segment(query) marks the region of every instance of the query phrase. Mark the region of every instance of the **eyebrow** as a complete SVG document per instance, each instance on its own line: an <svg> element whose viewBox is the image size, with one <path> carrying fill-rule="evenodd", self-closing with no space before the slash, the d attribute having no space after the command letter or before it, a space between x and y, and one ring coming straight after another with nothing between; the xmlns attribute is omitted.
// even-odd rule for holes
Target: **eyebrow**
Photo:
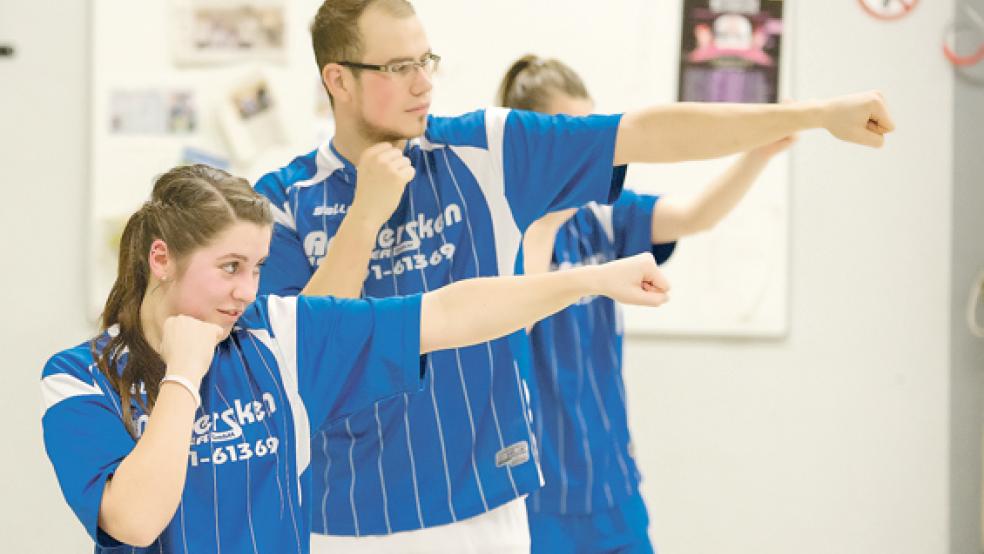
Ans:
<svg viewBox="0 0 984 554"><path fill-rule="evenodd" d="M244 262L248 262L249 258L243 255L235 253L229 253L222 256L218 259L224 259L231 258L239 260Z"/></svg>
<svg viewBox="0 0 984 554"><path fill-rule="evenodd" d="M416 58L408 56L395 58L392 58L380 65L388 65L393 63L397 63L411 61L418 61L428 55L432 53L432 49L428 49L425 53Z"/></svg>

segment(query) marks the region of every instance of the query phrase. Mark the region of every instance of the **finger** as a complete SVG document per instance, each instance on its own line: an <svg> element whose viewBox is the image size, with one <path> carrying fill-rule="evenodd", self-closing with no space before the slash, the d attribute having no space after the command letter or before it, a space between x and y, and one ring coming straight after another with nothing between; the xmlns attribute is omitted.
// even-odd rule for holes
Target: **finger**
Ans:
<svg viewBox="0 0 984 554"><path fill-rule="evenodd" d="M861 144L875 148L881 148L884 144L885 139L882 133L877 132L865 131L861 136Z"/></svg>
<svg viewBox="0 0 984 554"><path fill-rule="evenodd" d="M869 121L874 121L887 132L891 132L895 130L895 124L890 115L883 101L879 100L875 104L869 117Z"/></svg>
<svg viewBox="0 0 984 554"><path fill-rule="evenodd" d="M405 183L403 184L409 183L414 177L416 173L415 169L411 165L400 170L397 174L400 179Z"/></svg>
<svg viewBox="0 0 984 554"><path fill-rule="evenodd" d="M380 142L382 143L377 143L369 147L364 151L360 157L360 160L366 160L379 155L387 150L392 148L392 144L385 142Z"/></svg>
<svg viewBox="0 0 984 554"><path fill-rule="evenodd" d="M225 332L222 328L217 325L213 324L208 324L211 329L214 333L215 344L218 344L224 338Z"/></svg>
<svg viewBox="0 0 984 554"><path fill-rule="evenodd" d="M399 150L387 144L388 148L381 151L376 155L376 159L381 163L388 164L396 161L403 157L402 152Z"/></svg>
<svg viewBox="0 0 984 554"><path fill-rule="evenodd" d="M656 289L664 292L670 290L670 283L656 265L654 260L652 260L652 266L648 268L643 277L643 282L647 283Z"/></svg>
<svg viewBox="0 0 984 554"><path fill-rule="evenodd" d="M669 299L668 295L663 292L641 292L633 297L632 303L645 306L656 307L666 303Z"/></svg>

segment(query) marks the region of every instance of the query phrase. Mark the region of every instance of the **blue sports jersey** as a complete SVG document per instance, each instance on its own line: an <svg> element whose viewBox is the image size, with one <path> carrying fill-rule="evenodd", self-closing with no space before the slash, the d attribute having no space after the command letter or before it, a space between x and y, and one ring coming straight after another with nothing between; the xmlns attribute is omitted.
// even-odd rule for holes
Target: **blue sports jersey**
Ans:
<svg viewBox="0 0 984 554"><path fill-rule="evenodd" d="M640 477L631 452L622 371L622 326L618 304L606 297L589 297L535 324L530 333L537 398L534 427L540 442L540 454L546 485L527 499L528 510L533 513L585 514L597 510L607 510L636 492ZM612 206L590 204L581 208L558 229L550 269L599 264L651 250L660 264L673 252L675 243L651 245L651 220L657 197L637 194L626 189Z"/></svg>
<svg viewBox="0 0 984 554"><path fill-rule="evenodd" d="M137 443L123 425L120 398L94 362L91 342L55 354L44 367L41 384L46 406L42 421L46 448L66 500L96 543L96 553L165 552L183 553L234 552L309 552L311 512L320 505L310 489L311 432L327 422L340 420L380 399L419 390L422 382L420 347L420 296L380 300L337 300L326 297L295 298L261 297L247 309L228 338L217 346L215 356L201 386L202 406L198 408L190 440L186 482L176 514L153 545L144 549L121 545L96 526L104 484ZM133 418L139 437L149 418L134 402ZM98 349L106 346L108 332L97 339Z"/></svg>
<svg viewBox="0 0 984 554"><path fill-rule="evenodd" d="M339 535L386 534L449 523L480 514L539 488L541 481L529 412L527 337L523 332L479 345L431 354L423 392L381 400L369 408L323 426L312 455L315 494L320 507L314 521L314 532ZM465 278L512 274L523 230L548 210L579 206L591 201L611 202L620 192L625 169L612 169L615 137L620 116L566 117L490 108L453 118L429 117L426 135L408 142L405 152L416 171L391 219L379 230L362 292L367 297L382 297L431 290ZM261 276L261 292L298 293L316 269L354 198L356 168L328 144L261 178L255 189L272 201L276 222L270 255Z"/></svg>

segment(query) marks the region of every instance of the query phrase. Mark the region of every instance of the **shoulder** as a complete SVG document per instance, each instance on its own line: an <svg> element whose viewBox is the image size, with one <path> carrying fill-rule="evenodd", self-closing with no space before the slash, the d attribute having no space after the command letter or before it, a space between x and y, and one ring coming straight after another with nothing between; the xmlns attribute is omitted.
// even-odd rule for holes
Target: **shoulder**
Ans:
<svg viewBox="0 0 984 554"><path fill-rule="evenodd" d="M424 137L426 141L435 144L443 144L455 146L470 146L482 148L487 148L486 117L495 111L482 109L457 116L450 117L442 116L429 116L427 126Z"/></svg>
<svg viewBox="0 0 984 554"><path fill-rule="evenodd" d="M99 383L103 378L94 360L91 342L86 342L59 352L50 357L43 367L41 378L41 390L45 411L65 400L76 397L95 396L105 396L104 390Z"/></svg>
<svg viewBox="0 0 984 554"><path fill-rule="evenodd" d="M47 360L42 371L42 379L59 374L63 374L82 379L92 382L90 368L94 363L94 359L90 340L80 344L56 353Z"/></svg>

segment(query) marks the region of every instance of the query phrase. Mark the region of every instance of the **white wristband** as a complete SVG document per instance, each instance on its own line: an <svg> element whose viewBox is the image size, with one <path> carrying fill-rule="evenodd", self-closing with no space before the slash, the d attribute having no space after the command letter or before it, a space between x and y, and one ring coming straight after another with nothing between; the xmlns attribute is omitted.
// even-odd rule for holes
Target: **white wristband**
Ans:
<svg viewBox="0 0 984 554"><path fill-rule="evenodd" d="M191 395L195 402L196 409L201 406L201 398L199 393L189 379L179 375L166 375L161 381L161 385L167 382L173 382L183 387Z"/></svg>

